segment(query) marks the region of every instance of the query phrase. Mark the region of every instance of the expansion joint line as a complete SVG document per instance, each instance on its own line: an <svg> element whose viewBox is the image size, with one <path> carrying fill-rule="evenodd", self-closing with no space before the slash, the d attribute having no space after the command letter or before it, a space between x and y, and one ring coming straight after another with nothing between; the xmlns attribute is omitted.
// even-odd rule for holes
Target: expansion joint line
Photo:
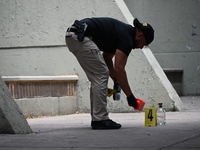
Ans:
<svg viewBox="0 0 200 150"><path fill-rule="evenodd" d="M200 137L200 134L193 136L189 138L187 138L183 140L178 141L170 145L163 147L162 147L157 150L163 150L171 147L177 145L188 141L196 138Z"/></svg>

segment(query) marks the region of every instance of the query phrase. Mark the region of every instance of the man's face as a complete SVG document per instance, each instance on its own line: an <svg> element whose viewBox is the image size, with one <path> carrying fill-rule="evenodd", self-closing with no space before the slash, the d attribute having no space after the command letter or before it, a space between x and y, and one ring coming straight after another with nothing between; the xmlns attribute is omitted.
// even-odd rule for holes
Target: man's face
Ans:
<svg viewBox="0 0 200 150"><path fill-rule="evenodd" d="M136 34L136 39L135 37L136 44L135 48L139 48L142 49L146 44L147 46L147 44L144 34L141 32L140 32Z"/></svg>

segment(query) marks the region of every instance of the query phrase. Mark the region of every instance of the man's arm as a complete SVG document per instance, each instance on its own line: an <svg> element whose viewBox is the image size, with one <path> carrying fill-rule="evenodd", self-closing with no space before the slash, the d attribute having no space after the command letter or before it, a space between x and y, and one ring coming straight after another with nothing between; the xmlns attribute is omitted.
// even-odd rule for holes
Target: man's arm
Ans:
<svg viewBox="0 0 200 150"><path fill-rule="evenodd" d="M115 55L115 65L114 63L115 70L115 74L118 82L122 89L128 98L131 94L132 96L132 92L130 87L128 81L125 69L126 64L128 56L127 58L127 55L125 53L117 49Z"/></svg>
<svg viewBox="0 0 200 150"><path fill-rule="evenodd" d="M110 73L110 77L113 79L117 79L118 82L122 89L126 95L126 96L130 96L132 93L129 85L128 82L126 74L125 67L127 60L127 55L121 51L117 49L115 54L111 54L104 52L103 51L103 56L106 63L108 67ZM113 61L112 60L115 55L115 65L113 65Z"/></svg>
<svg viewBox="0 0 200 150"><path fill-rule="evenodd" d="M110 54L105 52L103 52L103 56L107 66L109 70L110 76L113 80L114 79L116 78L114 66L113 68L113 61L112 61L114 54Z"/></svg>
<svg viewBox="0 0 200 150"><path fill-rule="evenodd" d="M125 69L126 61L127 63L127 58L128 58L126 54L125 54L121 51L117 49L115 55L115 65L113 65L113 63L112 59L114 55L114 54L105 53L104 51L103 55L104 59L108 67L110 72L110 77L114 80L116 78L120 86L126 95L129 106L137 107L137 102L130 88L127 77Z"/></svg>

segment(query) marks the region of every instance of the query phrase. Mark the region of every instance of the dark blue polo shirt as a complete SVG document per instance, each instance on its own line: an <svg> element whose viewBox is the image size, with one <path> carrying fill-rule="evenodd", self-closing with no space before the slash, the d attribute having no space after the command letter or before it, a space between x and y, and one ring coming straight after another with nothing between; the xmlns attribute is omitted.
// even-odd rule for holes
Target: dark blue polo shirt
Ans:
<svg viewBox="0 0 200 150"><path fill-rule="evenodd" d="M136 32L134 27L128 24L122 22L118 20L111 18L103 17L105 18L88 18L81 20L79 20L83 23L87 23L88 27L86 32L85 35L87 36L91 36L93 41L94 41L100 50L109 53L114 54L117 48L118 49L122 51L128 56L131 51L131 50L135 48L135 36Z"/></svg>

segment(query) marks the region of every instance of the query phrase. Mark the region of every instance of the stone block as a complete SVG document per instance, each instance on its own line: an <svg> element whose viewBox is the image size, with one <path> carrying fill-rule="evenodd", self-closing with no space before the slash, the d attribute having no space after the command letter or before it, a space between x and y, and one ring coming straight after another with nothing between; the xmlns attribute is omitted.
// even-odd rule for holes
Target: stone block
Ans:
<svg viewBox="0 0 200 150"><path fill-rule="evenodd" d="M28 124L28 123L21 110L17 104L12 97L6 85L0 76L0 134L27 134L33 132Z"/></svg>

